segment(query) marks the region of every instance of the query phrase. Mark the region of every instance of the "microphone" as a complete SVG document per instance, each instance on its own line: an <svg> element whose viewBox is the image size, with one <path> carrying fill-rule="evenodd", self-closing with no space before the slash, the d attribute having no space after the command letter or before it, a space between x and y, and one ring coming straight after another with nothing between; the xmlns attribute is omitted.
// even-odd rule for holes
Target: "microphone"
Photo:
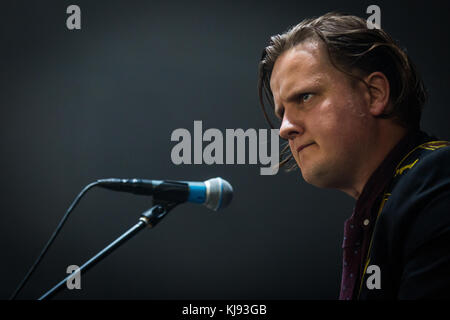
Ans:
<svg viewBox="0 0 450 320"><path fill-rule="evenodd" d="M200 182L161 180L131 179L121 179L113 178L97 180L98 186L117 191L128 192L141 195L153 195L155 199L179 203L188 202L203 204L212 210L216 211L229 205L233 196L233 188L227 181L219 177Z"/></svg>

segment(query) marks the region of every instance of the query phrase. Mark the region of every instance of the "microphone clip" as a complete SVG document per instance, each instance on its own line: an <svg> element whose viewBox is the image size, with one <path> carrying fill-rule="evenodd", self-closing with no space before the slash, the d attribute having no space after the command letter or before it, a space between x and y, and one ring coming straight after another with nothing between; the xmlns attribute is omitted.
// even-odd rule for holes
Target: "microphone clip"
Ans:
<svg viewBox="0 0 450 320"><path fill-rule="evenodd" d="M151 228L157 224L174 208L182 202L177 202L165 200L158 199L154 197L153 200L153 204L152 208L148 210L141 214L140 221L144 222Z"/></svg>

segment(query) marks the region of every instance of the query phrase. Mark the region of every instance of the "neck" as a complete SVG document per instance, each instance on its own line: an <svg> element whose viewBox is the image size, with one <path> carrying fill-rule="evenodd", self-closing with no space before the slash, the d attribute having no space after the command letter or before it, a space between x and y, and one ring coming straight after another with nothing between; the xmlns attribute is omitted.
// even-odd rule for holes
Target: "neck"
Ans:
<svg viewBox="0 0 450 320"><path fill-rule="evenodd" d="M372 150L363 150L364 157L362 159L363 166L355 173L355 177L351 186L341 190L357 200L360 196L369 179L387 156L407 133L407 129L401 127L397 125L386 123L386 125L380 127L372 142L367 144Z"/></svg>

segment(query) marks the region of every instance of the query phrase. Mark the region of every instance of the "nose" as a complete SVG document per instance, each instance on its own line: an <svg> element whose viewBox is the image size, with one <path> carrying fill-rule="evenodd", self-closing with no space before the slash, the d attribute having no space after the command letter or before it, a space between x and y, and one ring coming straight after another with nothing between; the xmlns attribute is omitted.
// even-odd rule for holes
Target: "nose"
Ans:
<svg viewBox="0 0 450 320"><path fill-rule="evenodd" d="M291 120L291 119L286 112L283 116L282 122L280 128L280 133L279 133L281 138L286 140L293 139L299 134L301 134L303 131L302 127L294 121Z"/></svg>

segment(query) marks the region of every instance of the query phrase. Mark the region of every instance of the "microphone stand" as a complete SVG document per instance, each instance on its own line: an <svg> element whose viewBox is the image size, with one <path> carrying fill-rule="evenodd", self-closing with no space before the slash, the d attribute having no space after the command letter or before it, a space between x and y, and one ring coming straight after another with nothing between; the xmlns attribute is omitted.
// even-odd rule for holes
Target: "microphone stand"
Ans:
<svg viewBox="0 0 450 320"><path fill-rule="evenodd" d="M42 300L50 298L63 289L68 280L72 279L77 273L86 272L95 265L106 257L112 252L147 226L154 227L169 211L179 204L177 203L154 199L153 203L153 207L141 214L139 222L132 227L106 247L96 255L85 263L82 266L40 297L38 300Z"/></svg>

